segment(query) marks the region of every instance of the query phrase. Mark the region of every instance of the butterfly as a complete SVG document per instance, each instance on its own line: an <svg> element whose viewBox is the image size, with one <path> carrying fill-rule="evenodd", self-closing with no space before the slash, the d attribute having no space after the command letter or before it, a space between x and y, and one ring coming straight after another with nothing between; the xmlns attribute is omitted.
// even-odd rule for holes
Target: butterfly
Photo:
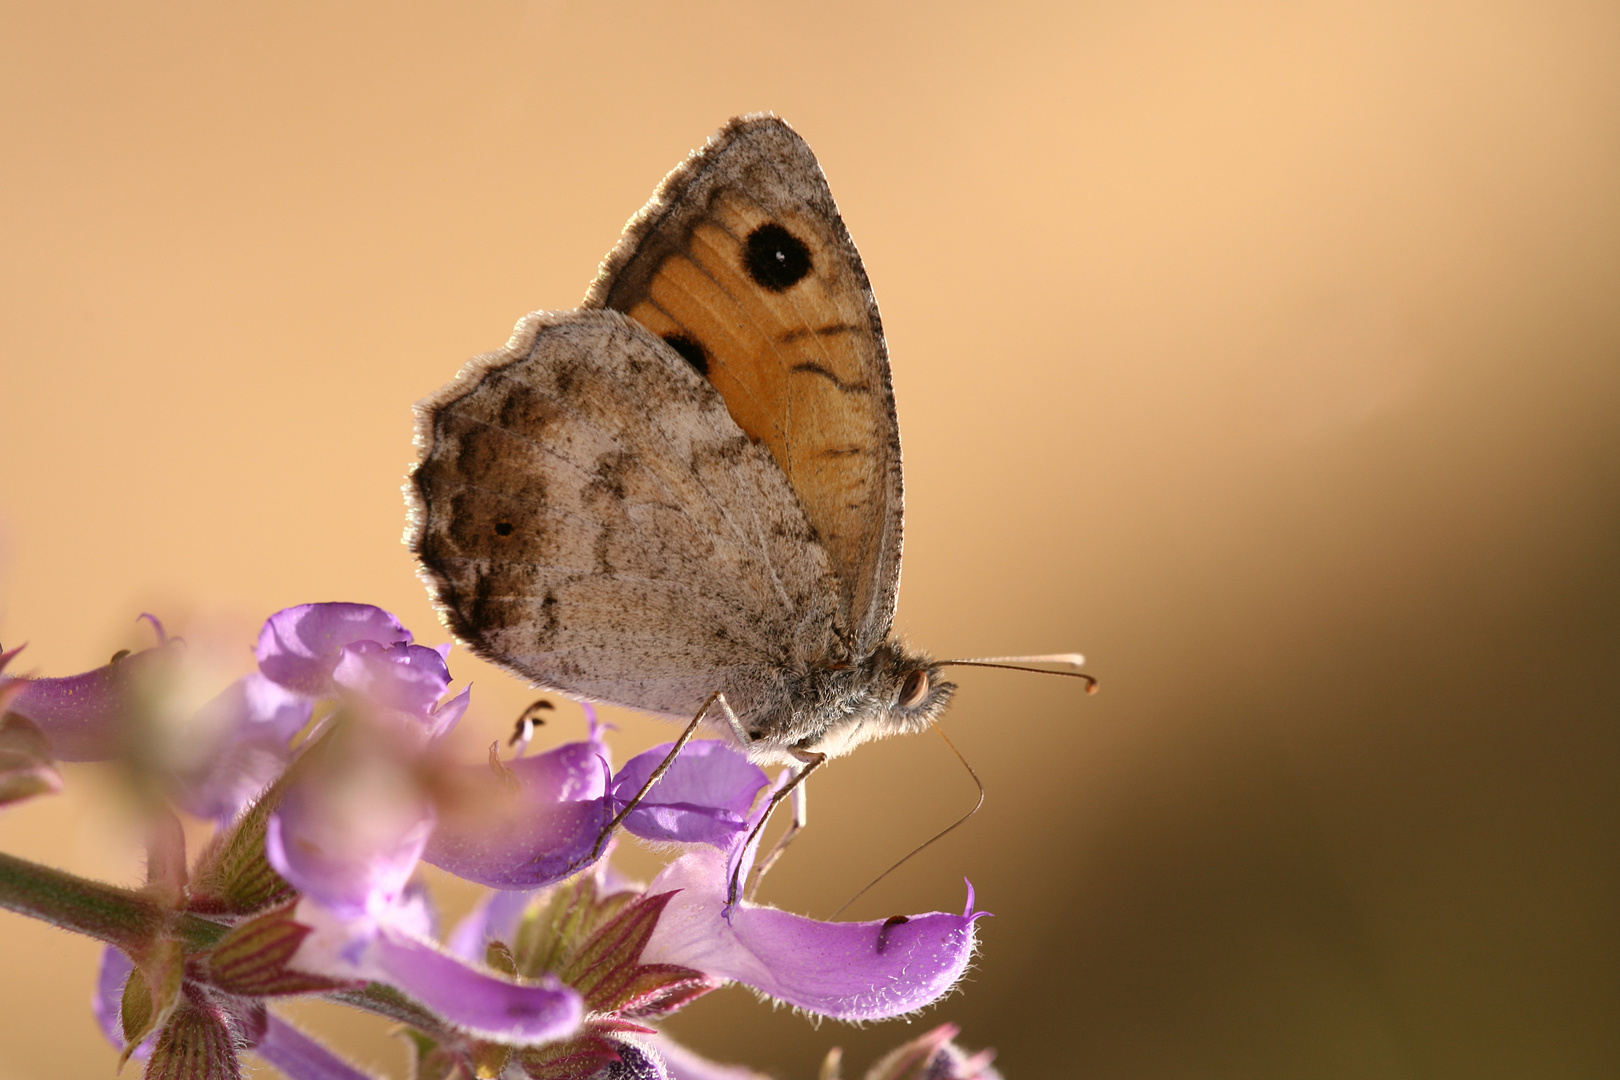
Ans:
<svg viewBox="0 0 1620 1080"><path fill-rule="evenodd" d="M892 633L902 541L902 480L899 436L883 329L868 278L812 151L785 122L769 114L736 117L668 175L604 261L579 310L533 313L520 322L505 349L473 359L452 382L418 407L420 460L411 478L412 546L449 629L477 654L553 692L690 719L718 692L734 735L762 762L841 754L875 737L922 730L945 708L955 688L928 656L905 647Z"/></svg>
<svg viewBox="0 0 1620 1080"><path fill-rule="evenodd" d="M472 359L452 382L417 407L419 461L406 487L412 515L408 540L449 630L478 655L551 691L692 721L658 770L604 831L594 854L704 721L722 727L758 762L804 766L770 801L795 793L794 825L756 870L761 876L804 820L803 779L823 762L875 738L927 729L956 691L939 673L946 663L997 666L1007 659L1079 664L1078 655L937 662L903 644L892 632L902 545L902 460L887 351L871 286L814 154L785 121L760 113L733 119L666 177L603 263L579 310L533 313L520 321L506 348Z"/></svg>

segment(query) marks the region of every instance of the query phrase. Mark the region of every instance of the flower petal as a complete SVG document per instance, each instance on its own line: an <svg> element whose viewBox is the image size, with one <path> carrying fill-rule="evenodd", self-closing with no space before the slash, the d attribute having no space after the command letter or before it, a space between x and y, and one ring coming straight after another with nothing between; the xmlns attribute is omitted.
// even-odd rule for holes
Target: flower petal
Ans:
<svg viewBox="0 0 1620 1080"><path fill-rule="evenodd" d="M303 894L335 909L354 912L379 909L399 901L435 821L430 803L401 763L344 743L334 746L329 743L312 747L296 780L286 789L266 830L266 853L274 869Z"/></svg>
<svg viewBox="0 0 1620 1080"><path fill-rule="evenodd" d="M687 744L666 773L624 821L624 827L635 835L653 841L699 842L728 847L749 824L748 814L759 791L769 782L765 772L727 744L714 740L698 740ZM675 744L671 742L655 747L631 759L615 777L612 791L617 804L622 806L635 796Z"/></svg>
<svg viewBox="0 0 1620 1080"><path fill-rule="evenodd" d="M144 705L171 670L180 652L167 644L128 655L109 664L78 675L26 680L26 685L11 698L8 708L32 721L47 738L57 761L90 761L111 759L125 753ZM8 691L16 684L7 681Z"/></svg>
<svg viewBox="0 0 1620 1080"><path fill-rule="evenodd" d="M255 653L262 673L278 684L310 696L320 696L331 692L332 674L345 647L357 641L373 641L385 646L411 642L411 635L392 614L371 605L348 603L322 603L293 606L271 615L262 629Z"/></svg>
<svg viewBox="0 0 1620 1080"><path fill-rule="evenodd" d="M326 1047L272 1014L269 1018L264 1035L251 1051L273 1066L290 1080L374 1080L373 1076L348 1063Z"/></svg>
<svg viewBox="0 0 1620 1080"><path fill-rule="evenodd" d="M464 879L498 889L529 889L561 879L583 867L613 812L607 794L607 767L602 746L594 740L564 745L548 753L485 766L464 766L452 785L464 795L438 803L438 822L423 853L423 860Z"/></svg>
<svg viewBox="0 0 1620 1080"><path fill-rule="evenodd" d="M470 685L456 695L433 708L429 714L427 727L425 733L429 739L437 739L447 733L456 725L467 710L470 700Z"/></svg>
<svg viewBox="0 0 1620 1080"><path fill-rule="evenodd" d="M547 1042L572 1034L580 1026L584 1007L579 995L552 977L530 984L518 984L470 966L428 944L386 931L378 936L370 951L370 963L393 985L455 1026L477 1036L519 1044Z"/></svg>
<svg viewBox="0 0 1620 1080"><path fill-rule="evenodd" d="M291 756L290 739L311 719L312 701L255 672L236 681L199 711L193 727L217 740L218 748L176 778L176 802L191 814L229 821L278 776Z"/></svg>
<svg viewBox="0 0 1620 1080"><path fill-rule="evenodd" d="M17 714L0 712L0 806L23 801L39 795L55 794L63 788L62 779L53 762L49 741L33 722ZM0 699L0 711L5 703Z"/></svg>
<svg viewBox="0 0 1620 1080"><path fill-rule="evenodd" d="M971 884L966 909L961 917L940 912L861 923L822 922L742 901L728 911L726 905L733 852L701 848L685 854L665 868L648 887L649 894L680 890L665 910L643 954L642 963L673 963L743 983L773 998L815 1013L845 1020L877 1020L903 1015L924 1007L948 992L965 970L975 947L974 923L985 913L973 913ZM752 849L742 858L741 877L746 880Z"/></svg>
<svg viewBox="0 0 1620 1080"><path fill-rule="evenodd" d="M445 660L438 650L423 646L401 643L386 645L373 641L357 641L345 646L331 675L334 683L379 705L420 717L427 717L451 681Z"/></svg>

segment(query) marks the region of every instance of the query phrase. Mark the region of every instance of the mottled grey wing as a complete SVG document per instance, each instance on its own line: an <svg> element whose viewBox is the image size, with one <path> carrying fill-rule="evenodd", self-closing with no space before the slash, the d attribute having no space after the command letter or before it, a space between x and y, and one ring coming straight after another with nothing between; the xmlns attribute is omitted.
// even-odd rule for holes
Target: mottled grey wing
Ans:
<svg viewBox="0 0 1620 1080"><path fill-rule="evenodd" d="M713 388L662 341L615 311L533 313L520 323L507 349L475 359L437 395L418 406L420 461L411 478L413 548L451 630L478 654L555 691L670 715L692 716L712 691L724 689L741 717L775 698L772 682L830 646L837 593L829 563L787 481L768 452L741 433Z"/></svg>
<svg viewBox="0 0 1620 1080"><path fill-rule="evenodd" d="M707 375L743 432L768 447L798 497L839 580L840 620L852 658L866 655L887 637L893 620L900 565L902 521L901 457L887 353L877 305L858 253L842 221L821 169L806 143L779 117L757 115L735 118L665 179L606 260L583 305L623 311L669 342Z"/></svg>

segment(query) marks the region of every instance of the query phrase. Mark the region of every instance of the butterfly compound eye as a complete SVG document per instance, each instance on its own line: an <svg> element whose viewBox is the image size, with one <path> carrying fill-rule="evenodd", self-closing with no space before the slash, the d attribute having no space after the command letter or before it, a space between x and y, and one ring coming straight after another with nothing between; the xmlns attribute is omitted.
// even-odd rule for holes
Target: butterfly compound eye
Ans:
<svg viewBox="0 0 1620 1080"><path fill-rule="evenodd" d="M781 292L803 279L811 270L811 258L809 250L803 242L786 229L776 223L767 223L753 230L746 239L746 266L749 274L758 285L770 291Z"/></svg>
<svg viewBox="0 0 1620 1080"><path fill-rule="evenodd" d="M913 708L922 703L929 690L929 679L926 671L918 669L908 673L901 687L898 703L902 708Z"/></svg>

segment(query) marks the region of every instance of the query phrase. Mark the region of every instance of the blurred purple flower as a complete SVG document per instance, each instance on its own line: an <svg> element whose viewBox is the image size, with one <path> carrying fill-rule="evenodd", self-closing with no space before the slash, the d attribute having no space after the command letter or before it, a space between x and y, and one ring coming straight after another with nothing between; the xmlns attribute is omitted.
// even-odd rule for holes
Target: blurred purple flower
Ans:
<svg viewBox="0 0 1620 1080"><path fill-rule="evenodd" d="M583 1008L579 996L553 979L521 985L449 955L429 938L429 921L419 897L408 887L437 819L432 793L443 766L414 716L384 709L374 714L354 709L304 753L269 822L265 846L271 865L303 896L293 917L313 929L290 963L293 968L330 978L382 982L399 989L461 1032L516 1043L546 1042L571 1033L580 1023Z"/></svg>
<svg viewBox="0 0 1620 1080"><path fill-rule="evenodd" d="M265 1030L258 1043L251 1048L256 1055L269 1063L290 1080L374 1080L373 1076L348 1063L326 1047L271 1013L268 1017Z"/></svg>
<svg viewBox="0 0 1620 1080"><path fill-rule="evenodd" d="M264 623L255 652L261 673L277 683L312 698L331 693L334 672L344 656L345 647L361 641L386 646L412 643L412 636L391 613L370 605L339 602L297 605L275 613Z"/></svg>
<svg viewBox="0 0 1620 1080"><path fill-rule="evenodd" d="M95 990L91 1002L93 1014L102 1033L114 1047L123 1050L124 1044L121 1016L121 1004L124 986L134 968L133 964L123 952L110 946L103 948ZM150 1055L152 1042L157 1038L155 1033L129 1055L142 1061Z"/></svg>
<svg viewBox="0 0 1620 1080"><path fill-rule="evenodd" d="M324 1046L272 1014L268 1014L264 1028L252 1051L273 1065L291 1080L374 1080L371 1076L344 1061ZM123 988L134 968L131 962L119 949L108 947L103 950L96 988L92 998L92 1011L103 1034L111 1045L120 1050L124 1048L121 1015ZM133 1059L145 1061L149 1058L158 1036L154 1033L130 1054Z"/></svg>
<svg viewBox="0 0 1620 1080"><path fill-rule="evenodd" d="M235 681L197 713L197 728L213 734L217 742L212 751L174 775L174 799L181 808L198 816L228 822L259 795L283 769L290 757L290 741L312 716L313 700L296 694L255 672Z"/></svg>
<svg viewBox="0 0 1620 1080"><path fill-rule="evenodd" d="M152 648L115 658L113 662L77 675L51 678L6 679L2 685L25 684L9 702L9 709L33 722L48 739L55 759L63 761L107 760L129 751L132 739L131 720L142 713L142 706L178 661L181 649L180 643L166 641Z"/></svg>
<svg viewBox="0 0 1620 1080"><path fill-rule="evenodd" d="M295 606L273 614L262 627L256 650L259 671L239 679L192 715L186 726L185 753L161 764L179 806L199 816L228 820L262 791L290 760L289 740L309 722L317 699L336 696L416 717L423 738L437 738L453 727L467 708L468 691L439 704L450 683L445 652L411 644L411 636L390 613L367 604L330 603ZM32 722L44 736L56 761L146 759L147 726L176 676L184 646L168 639L154 619L162 643L82 674L57 678L7 679L0 683L10 694L9 708Z"/></svg>

